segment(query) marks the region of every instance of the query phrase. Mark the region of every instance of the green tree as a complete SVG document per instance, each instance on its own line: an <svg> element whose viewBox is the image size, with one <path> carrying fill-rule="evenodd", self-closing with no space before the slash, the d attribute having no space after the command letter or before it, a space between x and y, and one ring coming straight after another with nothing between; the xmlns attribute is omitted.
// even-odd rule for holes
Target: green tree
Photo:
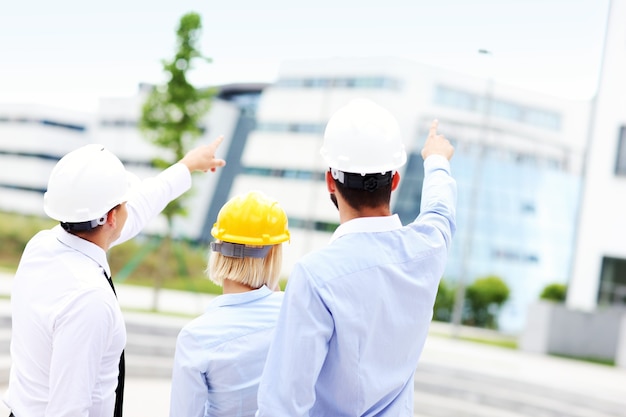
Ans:
<svg viewBox="0 0 626 417"><path fill-rule="evenodd" d="M467 308L465 312L465 324L472 325L478 327L497 328L497 315L502 305L508 300L510 291L505 282L500 278L496 276L486 276L488 277L479 278L466 288L466 294Z"/></svg>
<svg viewBox="0 0 626 417"><path fill-rule="evenodd" d="M552 301L561 303L565 302L567 291L567 287L565 284L557 283L552 283L545 286L540 295L540 299Z"/></svg>
<svg viewBox="0 0 626 417"><path fill-rule="evenodd" d="M201 121L209 111L216 90L211 88L199 89L193 86L188 80L188 71L193 68L193 63L198 60L211 62L209 58L203 56L198 48L202 25L200 14L190 12L181 17L177 32L177 48L173 59L161 61L167 81L162 85L155 86L150 92L143 106L139 126L142 133L151 143L164 149L164 153L168 158L157 158L152 161L156 168L163 169L180 160L194 145L203 132ZM170 263L164 262L165 274L159 274L155 279L155 287L153 309L158 310L158 293L163 283L162 275L178 275L187 276L188 272L179 247L175 245L172 239L173 229L173 219L177 216L183 216L187 214L184 204L185 197L190 197L187 193L172 202L162 211L167 220L167 235L154 245L166 256L175 256L178 260L178 271L171 267ZM137 265L137 259L128 265ZM131 273L127 269L124 273Z"/></svg>
<svg viewBox="0 0 626 417"><path fill-rule="evenodd" d="M177 49L173 58L162 62L167 82L152 89L144 103L139 126L144 136L152 143L168 151L169 159L157 158L152 162L156 168L163 169L180 160L202 134L201 120L208 112L216 90L212 88L198 89L189 82L187 75L194 61L199 60L210 62L210 58L205 57L197 50L202 27L201 18L197 13L192 12L182 16L177 32ZM171 234L173 218L178 215L185 215L184 195L170 203L163 212L167 219L169 234Z"/></svg>

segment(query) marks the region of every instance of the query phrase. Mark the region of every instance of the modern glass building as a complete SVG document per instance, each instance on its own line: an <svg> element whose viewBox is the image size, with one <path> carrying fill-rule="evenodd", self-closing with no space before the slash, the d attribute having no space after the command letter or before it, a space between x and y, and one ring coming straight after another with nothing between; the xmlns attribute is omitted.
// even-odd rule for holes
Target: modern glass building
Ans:
<svg viewBox="0 0 626 417"><path fill-rule="evenodd" d="M419 213L423 170L420 153L431 119L440 119L440 129L457 147L451 166L459 184L458 227L444 280L469 283L480 277L494 275L501 277L511 289L511 297L501 314L500 328L514 333L522 328L526 306L538 298L539 291L550 282L567 282L573 247L575 220L580 189L581 169L588 103L563 101L499 85L493 81L465 76L403 61L337 59L337 60L286 62L278 80L264 91L259 103L257 128L250 134L242 159L243 172L235 181L231 194L258 187L278 199L289 214L292 239L286 254L286 272L300 256L327 243L338 222L336 210L329 200L323 177L326 168L319 155L325 124L334 111L354 97L368 97L388 108L396 115L404 132L410 157L402 172L400 187L394 195L393 209L406 224Z"/></svg>
<svg viewBox="0 0 626 417"><path fill-rule="evenodd" d="M393 195L392 208L406 224L418 215L423 174L420 152L431 121L437 117L441 131L455 144L456 152L451 164L459 192L456 233L444 279L467 284L482 276L497 275L511 288L511 297L501 314L500 328L514 333L522 328L527 305L536 300L542 288L548 283L568 281L572 262L589 110L589 103L557 99L503 85L492 78L473 77L398 59L338 59L285 62L274 85L224 85L206 121L204 142L222 133L226 138L220 150L229 163L215 175L203 176L191 200L190 217L177 224L178 235L203 241L210 240L210 229L221 205L231 196L258 188L278 200L288 213L292 238L285 248L284 277L299 257L326 244L339 222L336 210L330 201L322 175L326 169L319 153L325 126L333 112L354 97L367 97L390 109L400 122L410 160L402 170L400 187ZM149 162L157 151L144 141L136 128L144 91L135 97L102 99L98 114L70 117L64 114L40 114L25 108L18 113L0 107L0 159L3 166L0 178L0 207L33 214L41 212L41 194L55 159L82 143L99 142L113 150L140 177L153 174ZM3 168L15 165L24 154L37 174L27 179ZM17 192L32 196L28 201L12 197ZM37 159L37 152L52 156L47 160ZM163 230L163 224L154 224L150 232ZM22 201L27 207L16 207L14 201Z"/></svg>

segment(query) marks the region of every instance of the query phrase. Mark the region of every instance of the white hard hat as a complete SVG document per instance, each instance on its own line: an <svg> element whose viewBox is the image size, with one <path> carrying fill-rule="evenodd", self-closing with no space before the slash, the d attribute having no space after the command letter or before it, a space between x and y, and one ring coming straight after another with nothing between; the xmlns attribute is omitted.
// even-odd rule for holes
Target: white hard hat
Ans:
<svg viewBox="0 0 626 417"><path fill-rule="evenodd" d="M374 173L383 173L395 170L405 164L407 157L402 141L398 122L390 112L372 101L367 99L355 99L334 113L329 120L324 133L324 142L320 152L330 168L349 173L369 174Z"/></svg>
<svg viewBox="0 0 626 417"><path fill-rule="evenodd" d="M98 144L90 144L70 152L60 159L53 169L49 178L47 191L44 195L44 211L51 218L64 223L81 223L100 218L117 205L126 201L130 189L129 176L122 163L115 155Z"/></svg>

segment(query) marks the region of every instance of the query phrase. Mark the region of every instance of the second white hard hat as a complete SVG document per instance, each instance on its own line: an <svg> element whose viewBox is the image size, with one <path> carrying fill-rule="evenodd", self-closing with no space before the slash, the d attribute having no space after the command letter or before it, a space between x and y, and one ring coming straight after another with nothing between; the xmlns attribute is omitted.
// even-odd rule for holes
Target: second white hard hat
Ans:
<svg viewBox="0 0 626 417"><path fill-rule="evenodd" d="M131 176L127 172L122 163L115 155L99 144L89 144L70 152L60 159L53 169L49 178L47 191L44 195L44 211L51 218L64 223L77 223L89 221L100 218L117 205L127 200L130 187Z"/></svg>
<svg viewBox="0 0 626 417"><path fill-rule="evenodd" d="M330 168L334 168L344 172L364 174L377 173L383 173L395 170L405 164L407 158L397 120L388 110L368 99L354 99L333 114L327 124L324 135L324 142L320 152Z"/></svg>

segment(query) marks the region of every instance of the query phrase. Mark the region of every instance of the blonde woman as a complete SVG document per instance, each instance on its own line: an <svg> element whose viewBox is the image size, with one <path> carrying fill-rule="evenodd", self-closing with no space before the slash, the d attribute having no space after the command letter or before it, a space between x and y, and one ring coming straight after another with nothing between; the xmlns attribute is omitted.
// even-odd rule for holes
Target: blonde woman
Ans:
<svg viewBox="0 0 626 417"><path fill-rule="evenodd" d="M278 285L282 262L282 243L289 240L287 216L278 203L259 192L250 192L230 199L220 210L211 234L218 240L211 243L211 254L207 271L209 278L223 288L223 294L213 300L202 315L185 326L178 335L172 379L170 417L234 416L254 416L257 406L257 389L283 297Z"/></svg>

